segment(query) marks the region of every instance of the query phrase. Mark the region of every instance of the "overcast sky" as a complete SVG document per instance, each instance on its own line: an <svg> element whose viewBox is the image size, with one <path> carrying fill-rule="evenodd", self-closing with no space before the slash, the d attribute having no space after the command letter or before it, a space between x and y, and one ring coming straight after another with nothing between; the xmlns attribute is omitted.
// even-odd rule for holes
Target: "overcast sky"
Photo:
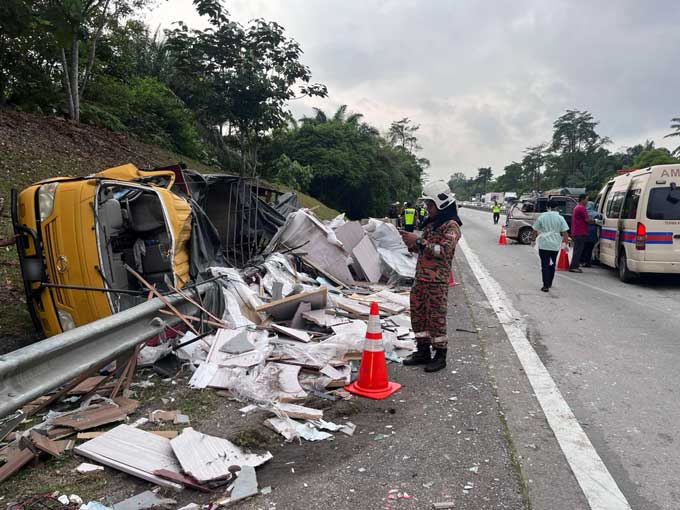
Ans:
<svg viewBox="0 0 680 510"><path fill-rule="evenodd" d="M224 2L233 19L245 24L254 17L279 22L304 50L303 62L311 68L314 81L328 85L329 98L297 101L290 106L297 117L309 114L313 105L331 113L343 103L352 111L363 113L366 121L384 132L392 120L408 117L418 124L423 156L431 159L430 177L446 178L456 170L474 176L478 167L491 165L497 176L510 161L521 159L524 148L550 139L553 121L568 108L587 109L601 122L597 132L613 139L610 151L651 139L659 146L675 147L680 139L662 139L669 132L670 118L680 116L680 0L391 0L233 0ZM178 18L197 28L207 25L194 11L190 0L163 0L149 17L149 22L167 27Z"/></svg>

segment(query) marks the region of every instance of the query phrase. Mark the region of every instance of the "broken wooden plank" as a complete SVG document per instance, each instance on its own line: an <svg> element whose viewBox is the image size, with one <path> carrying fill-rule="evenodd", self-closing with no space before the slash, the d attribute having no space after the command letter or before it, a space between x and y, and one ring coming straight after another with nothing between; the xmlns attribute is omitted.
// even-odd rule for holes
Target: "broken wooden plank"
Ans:
<svg viewBox="0 0 680 510"><path fill-rule="evenodd" d="M99 406L92 406L79 411L55 418L52 423L56 427L66 427L77 430L85 430L118 421L124 421L127 415L124 409L116 405L106 404Z"/></svg>
<svg viewBox="0 0 680 510"><path fill-rule="evenodd" d="M176 315L192 331L197 335L199 334L185 315L172 305L168 299L157 291L156 288L147 281L138 273L125 263L124 268L131 274L156 297Z"/></svg>
<svg viewBox="0 0 680 510"><path fill-rule="evenodd" d="M177 473L163 469L152 472L154 475L173 481L190 488L202 492L213 492L211 489L204 485L198 483L194 480L189 477L182 474Z"/></svg>
<svg viewBox="0 0 680 510"><path fill-rule="evenodd" d="M213 481L227 479L231 476L229 468L235 465L256 467L270 460L272 456L268 451L265 455L245 454L236 445L225 439L200 433L190 427L183 430L181 434L170 441L172 449L182 468L183 472L200 483L207 483Z"/></svg>
<svg viewBox="0 0 680 510"><path fill-rule="evenodd" d="M152 473L157 470L164 469L181 474L181 468L172 450L169 439L126 425L120 425L104 434L76 447L74 451L79 455L161 486L181 490L184 486L157 476Z"/></svg>
<svg viewBox="0 0 680 510"><path fill-rule="evenodd" d="M298 307L301 302L307 302L311 304L312 309L322 309L326 307L327 301L327 287L322 287L317 290L297 294L257 307L255 312L263 312L267 313L275 319L280 321L292 319Z"/></svg>
<svg viewBox="0 0 680 510"><path fill-rule="evenodd" d="M70 396L75 395L83 395L88 393L99 386L107 377L105 376L93 376L86 379L66 393Z"/></svg>
<svg viewBox="0 0 680 510"><path fill-rule="evenodd" d="M106 433L105 431L97 431L93 432L82 432L77 434L76 439L82 440L86 440L93 439L102 435ZM146 431L155 435L169 439L176 437L179 433L178 431L170 430L160 430L156 431Z"/></svg>
<svg viewBox="0 0 680 510"><path fill-rule="evenodd" d="M0 484L24 466L31 461L36 458L36 454L28 448L18 450L9 455L5 464L0 467Z"/></svg>
<svg viewBox="0 0 680 510"><path fill-rule="evenodd" d="M310 342L311 338L309 334L305 331L293 328L282 326L278 324L272 323L271 326L274 330L285 335L286 336L295 340L306 343Z"/></svg>
<svg viewBox="0 0 680 510"><path fill-rule="evenodd" d="M39 433L35 430L30 430L30 439L37 449L56 457L68 449L72 449L75 444L74 440L55 441Z"/></svg>

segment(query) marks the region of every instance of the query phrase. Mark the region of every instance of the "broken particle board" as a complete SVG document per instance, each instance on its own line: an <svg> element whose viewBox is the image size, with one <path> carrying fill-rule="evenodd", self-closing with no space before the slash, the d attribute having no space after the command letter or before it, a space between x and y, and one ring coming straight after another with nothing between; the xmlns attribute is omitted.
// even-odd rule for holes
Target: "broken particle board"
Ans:
<svg viewBox="0 0 680 510"><path fill-rule="evenodd" d="M284 413L290 418L300 419L319 420L323 418L323 410L315 409L299 405L288 403L279 403L274 407Z"/></svg>
<svg viewBox="0 0 680 510"><path fill-rule="evenodd" d="M337 238L343 245L344 249L349 253L365 238L367 237L359 221L352 221L344 224L339 227L334 231Z"/></svg>
<svg viewBox="0 0 680 510"><path fill-rule="evenodd" d="M269 314L273 319L282 321L292 319L298 307L301 302L306 302L310 303L312 309L322 309L326 307L327 301L327 287L322 287L317 290L297 294L260 306L255 310L259 313L264 312Z"/></svg>
<svg viewBox="0 0 680 510"><path fill-rule="evenodd" d="M304 389L299 384L298 378L301 368L300 366L290 365L279 363L268 363L263 371L262 376L265 380L272 380L272 390L274 394L274 399L280 402L290 402L306 398L307 395Z"/></svg>
<svg viewBox="0 0 680 510"><path fill-rule="evenodd" d="M308 312L303 312L302 317L306 320L321 327L328 328L334 325L343 323L348 321L346 318L340 318L324 309L320 310L312 310Z"/></svg>
<svg viewBox="0 0 680 510"><path fill-rule="evenodd" d="M39 433L35 430L31 430L30 437L31 442L40 450L53 456L58 456L65 451L74 447L76 441L72 440L55 441Z"/></svg>
<svg viewBox="0 0 680 510"><path fill-rule="evenodd" d="M236 445L225 439L200 433L188 426L179 436L170 441L171 447L182 468L183 472L200 483L206 483L211 481L227 479L230 475L229 467L236 465L256 467L270 460L273 456L268 452L262 455L245 454Z"/></svg>
<svg viewBox="0 0 680 510"><path fill-rule="evenodd" d="M366 277L367 281L374 283L380 281L382 274L380 262L380 257L369 237L366 236L355 246L351 252L353 257L357 262Z"/></svg>
<svg viewBox="0 0 680 510"><path fill-rule="evenodd" d="M272 323L271 328L287 337L291 338L298 341L306 343L310 342L311 338L310 334L308 332L301 330L287 327Z"/></svg>
<svg viewBox="0 0 680 510"><path fill-rule="evenodd" d="M370 307L366 303L355 300L347 297L341 296L334 296L333 299L336 307L347 312L352 315L359 317L363 317L368 318L370 311Z"/></svg>
<svg viewBox="0 0 680 510"><path fill-rule="evenodd" d="M157 470L164 469L181 474L181 467L174 454L169 439L126 425L120 425L100 436L81 444L74 449L75 453L104 465L111 467L161 486L181 490L184 486L159 477L152 473Z"/></svg>

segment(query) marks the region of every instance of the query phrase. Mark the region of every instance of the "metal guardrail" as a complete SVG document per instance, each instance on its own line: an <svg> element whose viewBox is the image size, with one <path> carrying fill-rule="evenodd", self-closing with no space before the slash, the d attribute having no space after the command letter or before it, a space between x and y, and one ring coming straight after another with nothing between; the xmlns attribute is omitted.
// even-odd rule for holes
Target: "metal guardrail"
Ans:
<svg viewBox="0 0 680 510"><path fill-rule="evenodd" d="M163 332L167 326L173 326L181 321L177 316L165 316L161 319L159 312L165 305L158 297L137 306L0 356L0 418L4 418L31 401L54 390L85 373L130 352L137 345ZM171 294L164 297L184 315L193 315L199 312L197 308L177 294ZM197 286L191 293L194 297L198 291L202 296L216 282L206 282Z"/></svg>

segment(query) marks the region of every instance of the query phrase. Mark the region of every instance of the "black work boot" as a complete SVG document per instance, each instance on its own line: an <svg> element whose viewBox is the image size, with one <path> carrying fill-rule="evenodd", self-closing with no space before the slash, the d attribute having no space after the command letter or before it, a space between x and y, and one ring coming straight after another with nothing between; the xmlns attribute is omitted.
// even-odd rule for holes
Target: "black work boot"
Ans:
<svg viewBox="0 0 680 510"><path fill-rule="evenodd" d="M430 363L432 359L431 355L430 344L426 343L417 343L417 352L413 354L404 360L403 363L404 366L413 366L426 364Z"/></svg>
<svg viewBox="0 0 680 510"><path fill-rule="evenodd" d="M435 348L435 355L433 359L429 362L425 368L425 372L434 372L442 370L446 367L446 363L447 349Z"/></svg>

